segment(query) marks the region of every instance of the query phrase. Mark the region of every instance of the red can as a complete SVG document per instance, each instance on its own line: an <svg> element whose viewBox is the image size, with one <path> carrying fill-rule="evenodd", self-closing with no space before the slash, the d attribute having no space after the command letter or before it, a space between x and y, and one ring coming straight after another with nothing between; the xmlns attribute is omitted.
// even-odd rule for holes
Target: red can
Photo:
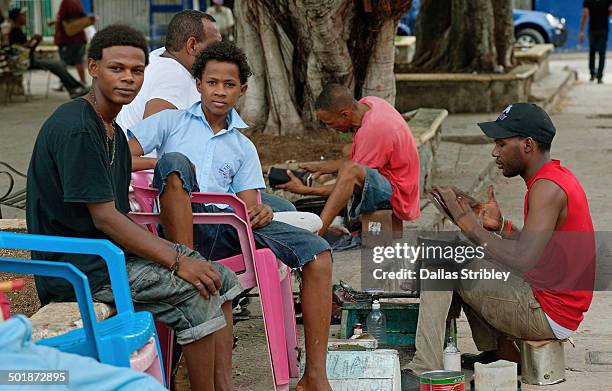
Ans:
<svg viewBox="0 0 612 391"><path fill-rule="evenodd" d="M419 391L464 391L465 387L465 377L463 373L457 371L438 370L434 371L423 372L419 378L420 384Z"/></svg>

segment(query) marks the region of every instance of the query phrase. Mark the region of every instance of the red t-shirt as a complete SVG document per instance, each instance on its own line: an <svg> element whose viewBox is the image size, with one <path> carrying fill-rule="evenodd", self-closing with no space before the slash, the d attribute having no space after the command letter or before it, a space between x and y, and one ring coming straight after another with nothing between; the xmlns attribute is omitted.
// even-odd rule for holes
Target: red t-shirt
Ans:
<svg viewBox="0 0 612 391"><path fill-rule="evenodd" d="M570 330L576 330L583 319L583 313L587 311L592 301L595 277L596 250L593 226L585 192L573 173L561 165L559 160L553 160L541 167L534 177L527 181L528 191L525 197L524 214L526 220L529 209L528 202L528 192L536 181L542 179L554 182L564 191L567 197L567 215L562 225L554 232L536 266L523 275L532 287L534 295L547 315L558 324Z"/></svg>
<svg viewBox="0 0 612 391"><path fill-rule="evenodd" d="M62 22L69 21L85 16L84 9L81 0L62 0L62 1L58 10L56 20L54 40L56 45L61 46L73 43L87 43L84 31L82 31L72 36L68 36L64 31Z"/></svg>
<svg viewBox="0 0 612 391"><path fill-rule="evenodd" d="M420 163L416 143L406 122L397 110L386 101L378 97L369 96L361 99L360 102L370 107L363 117L361 126L355 134L352 146L351 160L362 165L375 169L390 182L393 192L391 198L391 205L396 217L408 221L417 219L420 215L420 200L419 183Z"/></svg>

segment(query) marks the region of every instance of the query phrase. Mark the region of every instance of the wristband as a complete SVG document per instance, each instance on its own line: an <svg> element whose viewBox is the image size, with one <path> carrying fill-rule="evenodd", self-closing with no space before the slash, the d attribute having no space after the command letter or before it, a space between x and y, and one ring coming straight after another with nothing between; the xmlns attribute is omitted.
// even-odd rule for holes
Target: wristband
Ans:
<svg viewBox="0 0 612 391"><path fill-rule="evenodd" d="M505 223L505 232L507 236L512 230L512 224L511 220L507 220Z"/></svg>
<svg viewBox="0 0 612 391"><path fill-rule="evenodd" d="M171 277L173 284L175 281L175 276L179 269L180 263L180 258L181 254L178 249L176 251L176 255L174 264L170 267Z"/></svg>

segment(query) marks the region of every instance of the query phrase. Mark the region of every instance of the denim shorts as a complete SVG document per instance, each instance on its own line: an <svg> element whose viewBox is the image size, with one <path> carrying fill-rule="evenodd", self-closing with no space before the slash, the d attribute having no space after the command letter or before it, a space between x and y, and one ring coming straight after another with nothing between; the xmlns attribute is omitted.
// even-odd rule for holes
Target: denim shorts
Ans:
<svg viewBox="0 0 612 391"><path fill-rule="evenodd" d="M287 200L282 198L275 195L264 192L261 192L261 200L263 204L270 206L273 212L293 212L297 211L297 210L294 204Z"/></svg>
<svg viewBox="0 0 612 391"><path fill-rule="evenodd" d="M267 226L253 230L254 239L257 248L269 248L283 263L292 268L300 268L315 259L317 255L330 250L330 246L327 241L315 234L303 229L278 221L273 221ZM228 225L217 225L194 225L194 246L205 258L214 261L236 255L241 253L238 237L234 228ZM155 168L153 182L153 186L159 190L159 194L163 193L167 176L176 171L182 181L183 187L187 193L199 190L193 164L183 155L179 153L169 153L162 156ZM231 208L222 209L217 206L193 203L192 208L193 212L207 213L232 212Z"/></svg>
<svg viewBox="0 0 612 391"><path fill-rule="evenodd" d="M362 191L359 193L354 193L349 215L351 219L356 219L360 214L369 213L382 209L391 209L390 201L392 193L392 188L388 180L376 170L366 166L364 166L366 170L366 175Z"/></svg>
<svg viewBox="0 0 612 391"><path fill-rule="evenodd" d="M179 344L184 345L198 340L226 326L225 318L221 309L222 304L237 297L243 290L239 284L234 272L222 265L216 263L212 263L220 273L222 285L220 291L206 299L200 293L192 284L177 276L172 276L170 270L154 262L134 256L126 256L126 265L132 298L134 306L137 311L148 311L152 313L155 319L162 322L175 331ZM92 295L94 300L110 304L114 302L111 286L106 285ZM204 262L208 262L199 253L181 245L172 244L173 248L187 256L200 259Z"/></svg>

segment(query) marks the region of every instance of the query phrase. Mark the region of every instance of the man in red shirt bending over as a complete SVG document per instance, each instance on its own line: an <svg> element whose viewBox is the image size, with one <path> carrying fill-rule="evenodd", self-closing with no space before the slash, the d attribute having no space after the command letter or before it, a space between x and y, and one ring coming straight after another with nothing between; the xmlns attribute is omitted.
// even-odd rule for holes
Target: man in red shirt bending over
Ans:
<svg viewBox="0 0 612 391"><path fill-rule="evenodd" d="M416 143L406 122L397 110L383 99L369 95L356 102L349 89L339 84L332 83L327 85L316 100L315 107L318 118L329 128L344 132L355 132L350 159L336 160L300 165L301 169L313 173L315 178L322 174L337 174L336 184L314 187L307 187L288 170L291 181L277 187L300 194L322 196L328 198L320 217L323 223L320 234L324 234L334 219L353 196L350 218L356 218L361 214L391 208L398 218L408 221L417 219L420 215L419 188L420 165Z"/></svg>
<svg viewBox="0 0 612 391"><path fill-rule="evenodd" d="M495 121L478 124L486 135L496 141L492 154L505 177L522 176L528 190L524 202L524 225L522 230L517 229L510 221L503 218L493 193L493 187L489 187L489 201L471 208L469 201L449 188L438 188L456 224L475 243L483 247L494 263L483 259L475 260L463 268L474 271L506 268L514 273L504 280L458 280L454 291L461 299L476 346L483 354L461 358L466 369L475 362L488 363L503 357L509 339L535 340L566 339L577 329L592 301L595 275L595 243L593 226L585 192L576 177L557 160L552 160L549 151L556 130L549 116L538 105L527 103L516 103L507 107ZM446 317L453 298L453 291L434 291L421 285L420 308L416 337L416 354L407 369L417 372L439 369L443 366L443 343Z"/></svg>

